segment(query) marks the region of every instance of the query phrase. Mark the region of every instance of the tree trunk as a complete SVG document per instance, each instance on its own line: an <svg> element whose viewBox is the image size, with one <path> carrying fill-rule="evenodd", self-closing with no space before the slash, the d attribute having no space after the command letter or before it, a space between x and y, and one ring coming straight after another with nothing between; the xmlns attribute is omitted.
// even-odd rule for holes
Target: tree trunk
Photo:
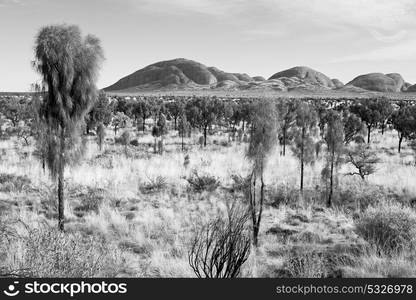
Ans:
<svg viewBox="0 0 416 300"><path fill-rule="evenodd" d="M181 148L183 152L184 150L184 133L182 130L181 135Z"/></svg>
<svg viewBox="0 0 416 300"><path fill-rule="evenodd" d="M401 151L401 146L403 138L403 135L400 135L399 138L398 153L402 152Z"/></svg>
<svg viewBox="0 0 416 300"><path fill-rule="evenodd" d="M254 170L251 176L250 198L250 207L252 219L253 233L253 243L256 248L258 244L258 234L257 221L255 208L256 204L256 175Z"/></svg>
<svg viewBox="0 0 416 300"><path fill-rule="evenodd" d="M62 231L64 230L64 177L64 162L65 144L64 146L65 139L64 134L64 130L61 126L60 148L60 151L58 167L58 229Z"/></svg>
<svg viewBox="0 0 416 300"><path fill-rule="evenodd" d="M205 126L204 129L204 147L206 147L207 143L207 126Z"/></svg>
<svg viewBox="0 0 416 300"><path fill-rule="evenodd" d="M301 150L301 171L300 186L300 190L303 194L303 188L304 182L303 184L304 174L304 144L305 132L305 128L302 128L302 133Z"/></svg>
<svg viewBox="0 0 416 300"><path fill-rule="evenodd" d="M333 189L333 177L334 163L335 155L334 144L333 147L331 155L331 160L330 177L330 189L328 198L327 207L331 207L332 203Z"/></svg>
<svg viewBox="0 0 416 300"><path fill-rule="evenodd" d="M45 159L45 155L46 154L42 153L42 166L43 172L45 175L46 166Z"/></svg>
<svg viewBox="0 0 416 300"><path fill-rule="evenodd" d="M285 156L286 150L285 151L286 147L286 127L283 127L283 156Z"/></svg>
<svg viewBox="0 0 416 300"><path fill-rule="evenodd" d="M258 244L258 235L260 228L262 213L264 198L264 193L265 187L263 173L263 165L262 163L261 170L261 175L260 180L261 178L260 196L260 202L258 216L257 220L256 235L256 243L255 245L257 248Z"/></svg>
<svg viewBox="0 0 416 300"><path fill-rule="evenodd" d="M143 124L142 131L144 134L145 130L145 121L146 119L143 115L143 121L142 126Z"/></svg>
<svg viewBox="0 0 416 300"><path fill-rule="evenodd" d="M174 129L176 132L177 128L177 116L175 116L174 119Z"/></svg>
<svg viewBox="0 0 416 300"><path fill-rule="evenodd" d="M157 151L157 137L155 137L154 142L154 152L156 155Z"/></svg>
<svg viewBox="0 0 416 300"><path fill-rule="evenodd" d="M371 126L367 126L368 133L367 134L367 142L369 145L370 141L371 129Z"/></svg>

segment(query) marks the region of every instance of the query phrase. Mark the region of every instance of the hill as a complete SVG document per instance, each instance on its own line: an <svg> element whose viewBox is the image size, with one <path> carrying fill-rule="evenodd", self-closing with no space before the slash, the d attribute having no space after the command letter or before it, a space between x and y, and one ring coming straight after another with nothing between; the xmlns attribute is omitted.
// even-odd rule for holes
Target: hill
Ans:
<svg viewBox="0 0 416 300"><path fill-rule="evenodd" d="M380 73L371 73L358 76L345 85L339 79L332 79L326 75L309 67L303 66L298 66L285 70L277 72L268 79L261 76L251 77L245 73L233 73L224 71L216 67L208 67L201 63L183 58L174 59L158 62L150 65L122 78L115 83L105 88L106 92L114 92L133 93L143 91L170 91L187 90L192 91L203 90L212 91L216 90L223 91L254 91L267 93L272 92L312 92L330 90L337 92L360 93L373 92L394 93L407 91L414 92L416 88L405 81L401 75L397 73L384 74Z"/></svg>
<svg viewBox="0 0 416 300"><path fill-rule="evenodd" d="M308 67L302 66L297 66L277 73L271 76L268 80L277 79L289 84L290 80L294 78L294 81L301 81L304 85L308 85L318 87L328 88L333 89L335 86L331 79L324 74Z"/></svg>
<svg viewBox="0 0 416 300"><path fill-rule="evenodd" d="M244 83L254 81L249 75L237 73L229 73L221 70L215 67L208 67L198 62L182 58L174 59L155 63L137 71L121 79L112 85L103 89L107 91L113 91L131 89L151 89L170 88L174 89L181 88L185 89L203 87L209 87L238 86Z"/></svg>
<svg viewBox="0 0 416 300"><path fill-rule="evenodd" d="M408 86L405 82L401 75L396 73L387 74L377 73L368 73L370 74L361 75L355 78L346 85L351 85L360 88L371 91L384 92L398 92L405 91Z"/></svg>

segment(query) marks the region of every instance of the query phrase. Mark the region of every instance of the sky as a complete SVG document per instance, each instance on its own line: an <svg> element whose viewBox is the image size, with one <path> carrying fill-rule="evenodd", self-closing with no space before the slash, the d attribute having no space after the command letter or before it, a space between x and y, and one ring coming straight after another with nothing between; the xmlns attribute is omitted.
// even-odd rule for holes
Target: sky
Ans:
<svg viewBox="0 0 416 300"><path fill-rule="evenodd" d="M247 73L252 76L262 76L267 78L279 71L296 66L307 66L346 83L359 75L373 72L390 73L399 73L410 83L416 83L416 0L207 0L0 0L0 91L29 91L31 84L39 81L39 76L32 68L34 40L37 33L42 26L62 23L78 25L84 34L93 34L101 40L106 59L103 64L97 86L102 88L135 71L158 61L182 57L200 62L208 66L215 66L227 72Z"/></svg>

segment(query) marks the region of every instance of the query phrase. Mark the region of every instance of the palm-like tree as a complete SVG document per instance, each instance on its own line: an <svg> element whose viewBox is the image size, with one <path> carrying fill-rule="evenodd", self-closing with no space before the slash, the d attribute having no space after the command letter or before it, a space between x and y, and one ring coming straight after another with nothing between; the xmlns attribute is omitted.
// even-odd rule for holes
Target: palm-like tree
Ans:
<svg viewBox="0 0 416 300"><path fill-rule="evenodd" d="M35 59L33 63L35 69L41 74L43 87L46 92L41 106L40 113L46 124L48 134L46 151L46 163L53 179L58 179L58 228L64 230L64 167L71 159L70 151L76 148L79 137L79 128L83 124L85 116L91 108L97 96L96 81L100 64L104 58L99 39L92 35L82 36L80 30L77 26L63 25L55 25L41 28L35 39Z"/></svg>

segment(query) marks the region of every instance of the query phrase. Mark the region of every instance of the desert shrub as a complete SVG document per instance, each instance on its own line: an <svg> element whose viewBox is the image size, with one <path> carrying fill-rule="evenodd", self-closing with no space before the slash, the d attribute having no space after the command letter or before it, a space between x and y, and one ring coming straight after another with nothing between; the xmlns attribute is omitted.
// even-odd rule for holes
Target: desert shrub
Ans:
<svg viewBox="0 0 416 300"><path fill-rule="evenodd" d="M348 266L344 268L345 277L368 278L408 278L416 276L416 260L409 258L407 254L402 254L393 256L383 255L373 251L369 251L369 252L359 257L356 264L352 266Z"/></svg>
<svg viewBox="0 0 416 300"><path fill-rule="evenodd" d="M249 192L250 186L250 178L248 177L244 177L240 175L236 174L232 174L231 176L232 182L230 189L229 189L231 193L241 193L245 194Z"/></svg>
<svg viewBox="0 0 416 300"><path fill-rule="evenodd" d="M284 264L283 268L288 277L295 278L322 278L327 277L327 269L325 265L325 260L321 253L313 251L308 251L300 253L291 253L287 258Z"/></svg>
<svg viewBox="0 0 416 300"><path fill-rule="evenodd" d="M0 191L5 192L20 192L27 188L31 183L30 179L26 176L21 176L10 174L6 174L2 173L4 174L0 174Z"/></svg>
<svg viewBox="0 0 416 300"><path fill-rule="evenodd" d="M160 175L159 175L153 178L148 177L148 181L144 183L145 184L139 186L139 189L142 194L147 194L159 192L167 188L167 183L166 178Z"/></svg>
<svg viewBox="0 0 416 300"><path fill-rule="evenodd" d="M215 177L211 175L207 174L199 175L197 171L195 169L187 179L188 182L192 188L195 192L200 192L205 191L212 192L216 190L220 185L220 181Z"/></svg>
<svg viewBox="0 0 416 300"><path fill-rule="evenodd" d="M21 248L19 254L15 259L15 263L9 267L9 272L16 273L20 276L39 277L79 277L116 276L120 257L119 252L105 241L92 236L88 237L84 237L80 234L66 233L44 226L38 229L29 230L27 235L20 240L20 245L14 245Z"/></svg>
<svg viewBox="0 0 416 300"><path fill-rule="evenodd" d="M340 187L338 199L334 203L335 205L344 207L350 210L355 211L353 210L361 211L367 208L367 207L376 205L381 202L385 201L392 195L388 195L388 191L379 186L370 184L365 182L356 182L352 181L347 184L344 184Z"/></svg>
<svg viewBox="0 0 416 300"><path fill-rule="evenodd" d="M138 147L136 146L139 146L139 143L137 139L134 139L130 141L130 145Z"/></svg>
<svg viewBox="0 0 416 300"><path fill-rule="evenodd" d="M296 203L298 203L299 195L299 189L294 186L278 184L279 185L273 185L269 187L266 191L267 198L268 198L271 205L275 207L277 207L282 204L289 205Z"/></svg>
<svg viewBox="0 0 416 300"><path fill-rule="evenodd" d="M195 273L197 277L214 278L229 278L238 277L242 266L248 258L250 253L251 245L250 235L246 227L248 218L248 214L235 209L230 212L226 220L220 217L210 222L199 231L194 236L188 256L189 264Z"/></svg>
<svg viewBox="0 0 416 300"><path fill-rule="evenodd" d="M388 254L407 249L412 248L416 245L416 213L410 208L397 203L384 203L377 206L370 206L356 221L356 232L361 236L379 251Z"/></svg>
<svg viewBox="0 0 416 300"><path fill-rule="evenodd" d="M268 204L274 207L278 207L281 205L298 206L300 197L299 189L295 185L287 184L278 184L269 186L266 190L266 198ZM321 191L319 185L314 188L304 188L302 198L304 203L318 203L322 202Z"/></svg>
<svg viewBox="0 0 416 300"><path fill-rule="evenodd" d="M87 186L83 186L75 188L75 190L70 192L70 197L80 200L80 205L76 206L74 210L76 214L81 216L84 212L88 212L92 211L97 212L104 201L105 195L105 190L100 188L96 188Z"/></svg>

